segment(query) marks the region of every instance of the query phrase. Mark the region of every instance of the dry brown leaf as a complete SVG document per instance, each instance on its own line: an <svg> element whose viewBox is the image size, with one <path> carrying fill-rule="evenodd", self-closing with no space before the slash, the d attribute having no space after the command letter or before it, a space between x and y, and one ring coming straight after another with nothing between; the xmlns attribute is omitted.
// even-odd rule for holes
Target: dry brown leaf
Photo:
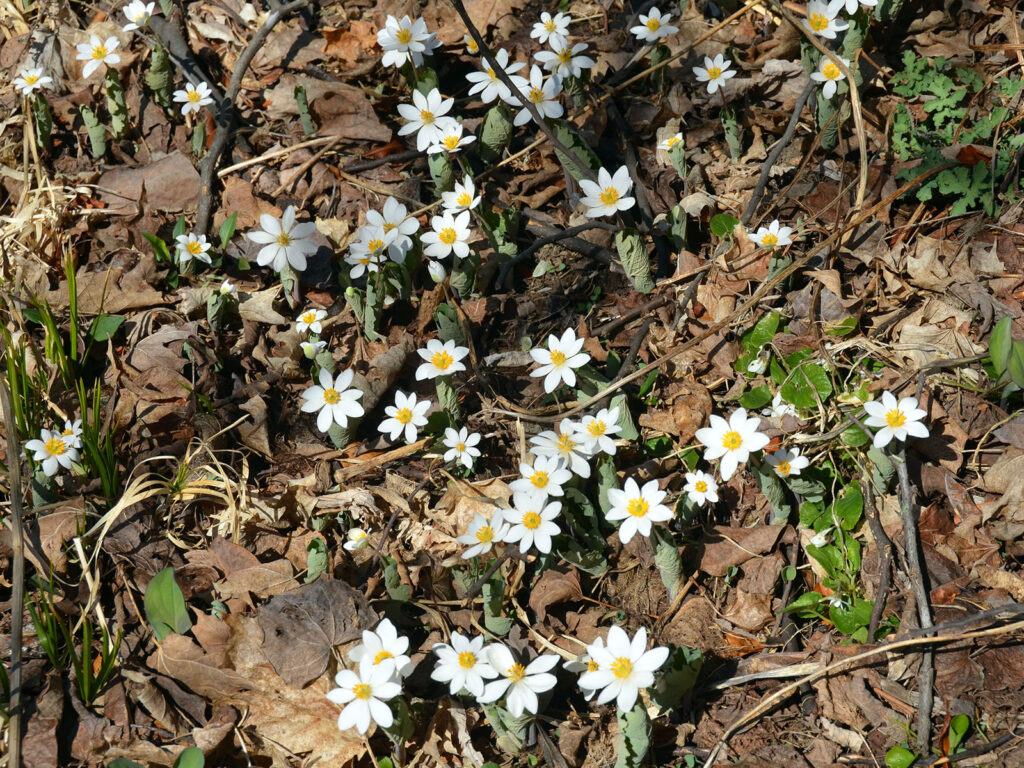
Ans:
<svg viewBox="0 0 1024 768"><path fill-rule="evenodd" d="M545 571L531 591L529 602L529 607L536 612L538 621L544 622L549 607L560 603L582 599L582 592L578 572L574 567L564 572L551 569Z"/></svg>
<svg viewBox="0 0 1024 768"><path fill-rule="evenodd" d="M196 693L216 703L222 702L254 687L249 680L233 671L219 668L190 638L172 633L167 635L147 661L150 667L181 683Z"/></svg>
<svg viewBox="0 0 1024 768"><path fill-rule="evenodd" d="M715 526L713 535L705 546L700 565L701 570L713 576L725 577L730 567L741 565L750 559L771 550L785 527L768 525L745 528L722 526Z"/></svg>
<svg viewBox="0 0 1024 768"><path fill-rule="evenodd" d="M140 167L118 167L105 172L97 181L99 198L108 204L105 212L111 215L137 215L140 211L140 201L145 200L144 205L148 212L178 213L194 207L199 193L199 174L189 159L180 152L176 151L160 159Z"/></svg>

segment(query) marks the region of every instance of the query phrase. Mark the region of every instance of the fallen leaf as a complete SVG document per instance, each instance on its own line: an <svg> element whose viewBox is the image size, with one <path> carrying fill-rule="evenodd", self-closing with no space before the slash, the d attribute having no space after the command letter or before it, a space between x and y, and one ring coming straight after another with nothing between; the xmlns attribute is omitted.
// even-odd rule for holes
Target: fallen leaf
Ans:
<svg viewBox="0 0 1024 768"><path fill-rule="evenodd" d="M700 569L712 576L725 577L730 567L741 565L750 559L771 550L783 531L784 526L760 525L752 528L744 528L724 526L715 526L713 535L705 546L704 552L701 558Z"/></svg>
<svg viewBox="0 0 1024 768"><path fill-rule="evenodd" d="M138 215L140 211L140 201L144 199L148 212L178 213L195 207L199 191L199 174L189 159L180 152L176 151L147 165L132 168L118 167L103 173L97 182L100 198L109 205L105 211L111 215Z"/></svg>
<svg viewBox="0 0 1024 768"><path fill-rule="evenodd" d="M564 572L551 569L545 571L533 588L529 600L529 605L537 614L538 621L543 622L546 617L548 607L560 603L582 599L582 591L580 585L578 571L574 568Z"/></svg>
<svg viewBox="0 0 1024 768"><path fill-rule="evenodd" d="M181 683L199 695L219 703L252 688L252 683L244 677L233 671L219 668L190 637L172 633L167 635L147 661L149 666L170 678Z"/></svg>

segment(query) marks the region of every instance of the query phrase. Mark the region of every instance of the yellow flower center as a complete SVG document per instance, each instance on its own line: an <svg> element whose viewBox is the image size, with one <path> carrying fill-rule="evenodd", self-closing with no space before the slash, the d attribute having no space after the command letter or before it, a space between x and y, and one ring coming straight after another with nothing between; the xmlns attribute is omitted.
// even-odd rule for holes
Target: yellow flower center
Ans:
<svg viewBox="0 0 1024 768"><path fill-rule="evenodd" d="M472 196L468 192L462 191L456 198L456 203L461 207L469 207L472 202Z"/></svg>
<svg viewBox="0 0 1024 768"><path fill-rule="evenodd" d="M197 241L189 241L186 246L188 253L194 256L201 254L203 251L201 243Z"/></svg>
<svg viewBox="0 0 1024 768"><path fill-rule="evenodd" d="M528 97L531 102L535 103L541 103L545 100L543 90L535 87L531 87Z"/></svg>
<svg viewBox="0 0 1024 768"><path fill-rule="evenodd" d="M626 509L629 514L636 517L644 517L648 512L650 507L648 502L642 498L635 498L628 501L626 505Z"/></svg>
<svg viewBox="0 0 1024 768"><path fill-rule="evenodd" d="M610 670L616 678L624 679L630 676L632 669L632 663L627 657L618 657L610 666Z"/></svg>
<svg viewBox="0 0 1024 768"><path fill-rule="evenodd" d="M609 186L605 188L600 194L599 197L600 201L605 205L613 205L619 198L619 191L614 187Z"/></svg>
<svg viewBox="0 0 1024 768"><path fill-rule="evenodd" d="M475 40L471 38L467 42L467 50L471 53L476 53L479 51L479 47Z"/></svg>
<svg viewBox="0 0 1024 768"><path fill-rule="evenodd" d="M707 481L702 480L695 482L695 490L700 493L706 493L708 489Z"/></svg>
<svg viewBox="0 0 1024 768"><path fill-rule="evenodd" d="M74 434L73 430L71 429L64 429L61 433L62 437L71 436Z"/></svg>
<svg viewBox="0 0 1024 768"><path fill-rule="evenodd" d="M453 364L454 360L452 356L445 350L443 350L433 354L431 358L431 362L437 369L445 370Z"/></svg>
<svg viewBox="0 0 1024 768"><path fill-rule="evenodd" d="M439 240L446 245L451 245L455 243L457 239L457 235L455 229L451 227L448 227L441 230L438 234Z"/></svg>
<svg viewBox="0 0 1024 768"><path fill-rule="evenodd" d="M533 486L539 488L544 488L548 483L549 478L546 472L538 470L532 473L530 481Z"/></svg>
<svg viewBox="0 0 1024 768"><path fill-rule="evenodd" d="M397 411L395 418L402 424L408 424L412 420L413 416L412 410L408 408L402 408Z"/></svg>
<svg viewBox="0 0 1024 768"><path fill-rule="evenodd" d="M896 408L887 412L885 418L886 421L889 427L897 428L903 426L906 421L906 415L900 409Z"/></svg>
<svg viewBox="0 0 1024 768"><path fill-rule="evenodd" d="M808 21L810 28L816 32L820 32L828 27L829 23L829 19L825 14L815 13L809 17Z"/></svg>
<svg viewBox="0 0 1024 768"><path fill-rule="evenodd" d="M394 658L390 652L386 650L382 650L376 654L374 658L374 665L377 665L381 662L385 660L390 658Z"/></svg>
<svg viewBox="0 0 1024 768"><path fill-rule="evenodd" d="M384 244L383 240L379 238L372 238L367 242L367 247L371 253L375 253L379 251L383 248Z"/></svg>
<svg viewBox="0 0 1024 768"><path fill-rule="evenodd" d="M338 403L340 399L340 395L338 391L332 388L327 388L324 393L324 402L332 405Z"/></svg>
<svg viewBox="0 0 1024 768"><path fill-rule="evenodd" d="M593 418L586 426L587 432L594 437L600 437L605 433L606 427L604 422Z"/></svg>
<svg viewBox="0 0 1024 768"><path fill-rule="evenodd" d="M556 25L554 19L550 19L543 23L544 29L549 33L556 32Z"/></svg>
<svg viewBox="0 0 1024 768"><path fill-rule="evenodd" d="M101 60L105 58L109 54L105 46L106 45L99 45L93 49L92 54L92 58L96 60Z"/></svg>
<svg viewBox="0 0 1024 768"><path fill-rule="evenodd" d="M474 654L468 651L463 651L458 656L458 662L460 666L466 669L472 668L476 663L476 658Z"/></svg>
<svg viewBox="0 0 1024 768"><path fill-rule="evenodd" d="M39 75L27 74L23 77L25 84L30 86L35 84L39 80Z"/></svg>
<svg viewBox="0 0 1024 768"><path fill-rule="evenodd" d="M197 90L188 90L186 93L189 102L196 103L200 101L202 97L201 93Z"/></svg>
<svg viewBox="0 0 1024 768"><path fill-rule="evenodd" d="M722 73L722 69L717 66L713 66L707 69L707 73L710 80L715 80L721 77Z"/></svg>
<svg viewBox="0 0 1024 768"><path fill-rule="evenodd" d="M558 350L555 350L550 353L550 358L551 364L557 366L561 366L565 364L567 360L565 354Z"/></svg>
<svg viewBox="0 0 1024 768"><path fill-rule="evenodd" d="M428 124L433 123L434 119L434 115L431 111L425 110L421 110L421 122L424 124Z"/></svg>
<svg viewBox="0 0 1024 768"><path fill-rule="evenodd" d="M540 515L535 512L529 512L523 515L522 522L523 526L529 530L536 530L540 525L542 521Z"/></svg>
<svg viewBox="0 0 1024 768"><path fill-rule="evenodd" d="M587 672L594 672L598 671L600 667L598 663L593 660L589 660L587 664Z"/></svg>
<svg viewBox="0 0 1024 768"><path fill-rule="evenodd" d="M382 229L385 234L396 228L396 224L389 222L384 222L382 225Z"/></svg>
<svg viewBox="0 0 1024 768"><path fill-rule="evenodd" d="M411 41L412 37L412 33L410 29L401 28L396 34L396 38L399 42L403 44L407 44Z"/></svg>
<svg viewBox="0 0 1024 768"><path fill-rule="evenodd" d="M283 247L288 247L291 243L291 238L288 233L282 232L276 238L277 244Z"/></svg>
<svg viewBox="0 0 1024 768"><path fill-rule="evenodd" d="M492 542L494 538L494 534L493 530L490 526L484 525L477 530L475 534L476 538L480 543L485 544Z"/></svg>
<svg viewBox="0 0 1024 768"><path fill-rule="evenodd" d="M777 234L769 233L762 236L761 243L763 247L773 247L777 245L778 241Z"/></svg>
<svg viewBox="0 0 1024 768"><path fill-rule="evenodd" d="M497 77L495 72L493 68L488 67L486 71L488 76L491 81L497 82Z"/></svg>
<svg viewBox="0 0 1024 768"><path fill-rule="evenodd" d="M301 317L301 321L306 324L312 324L315 320L315 314L312 312L305 312Z"/></svg>
<svg viewBox="0 0 1024 768"><path fill-rule="evenodd" d="M518 682L524 678L526 674L525 666L519 663L516 663L506 671L505 676L514 683Z"/></svg>
<svg viewBox="0 0 1024 768"><path fill-rule="evenodd" d="M649 18L645 26L652 32L657 31L660 27L660 21L655 18Z"/></svg>
<svg viewBox="0 0 1024 768"><path fill-rule="evenodd" d="M571 49L565 48L557 52L560 63L566 65L570 65L572 56Z"/></svg>
<svg viewBox="0 0 1024 768"><path fill-rule="evenodd" d="M557 442L557 446L560 452L565 453L569 453L573 451L576 446L571 434L563 434L558 437Z"/></svg>
<svg viewBox="0 0 1024 768"><path fill-rule="evenodd" d="M369 684L361 683L353 687L353 693L357 699L364 700L370 699L372 695L372 688Z"/></svg>
<svg viewBox="0 0 1024 768"><path fill-rule="evenodd" d="M842 75L837 65L833 61L828 61L822 68L822 74L831 81L837 79Z"/></svg>
<svg viewBox="0 0 1024 768"><path fill-rule="evenodd" d="M791 471L791 467L790 463L786 461L781 461L776 466L777 471L782 475L788 475Z"/></svg>
<svg viewBox="0 0 1024 768"><path fill-rule="evenodd" d="M738 432L731 430L725 433L722 438L722 446L729 450L737 450L742 444L742 437Z"/></svg>
<svg viewBox="0 0 1024 768"><path fill-rule="evenodd" d="M465 443L460 442L458 443L457 443L455 447L456 451L460 453L464 453L465 452L467 447Z"/></svg>
<svg viewBox="0 0 1024 768"><path fill-rule="evenodd" d="M442 139L442 145L450 151L457 148L461 137L455 134L450 135L446 136Z"/></svg>
<svg viewBox="0 0 1024 768"><path fill-rule="evenodd" d="M63 440L58 437L53 437L46 441L45 446L47 453L51 455L63 455L66 451L67 447Z"/></svg>
<svg viewBox="0 0 1024 768"><path fill-rule="evenodd" d="M670 149L674 148L676 145L681 143L682 139L676 136L673 136L668 139L666 143L667 147Z"/></svg>

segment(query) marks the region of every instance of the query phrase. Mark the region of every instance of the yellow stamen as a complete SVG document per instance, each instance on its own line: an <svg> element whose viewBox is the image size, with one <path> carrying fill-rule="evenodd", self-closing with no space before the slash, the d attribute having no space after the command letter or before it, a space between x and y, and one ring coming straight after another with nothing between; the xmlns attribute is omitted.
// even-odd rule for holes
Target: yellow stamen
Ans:
<svg viewBox="0 0 1024 768"><path fill-rule="evenodd" d="M454 228L448 227L441 230L438 234L439 241L447 245L453 245L457 239L457 234Z"/></svg>
<svg viewBox="0 0 1024 768"><path fill-rule="evenodd" d="M402 424L407 424L411 421L413 417L413 413L411 409L407 408L402 408L397 411L395 418Z"/></svg>
<svg viewBox="0 0 1024 768"><path fill-rule="evenodd" d="M454 363L454 358L445 350L432 354L431 362L437 369L445 370Z"/></svg>
<svg viewBox="0 0 1024 768"><path fill-rule="evenodd" d="M410 29L402 28L397 32L395 36L398 41L403 44L407 44L411 41L412 37L412 33Z"/></svg>
<svg viewBox="0 0 1024 768"><path fill-rule="evenodd" d="M421 110L421 122L425 124L433 123L434 119L434 115L431 111L425 110Z"/></svg>
<svg viewBox="0 0 1024 768"><path fill-rule="evenodd" d="M336 390L332 388L327 388L324 393L324 402L332 405L338 403L340 399L340 393Z"/></svg>
<svg viewBox="0 0 1024 768"><path fill-rule="evenodd" d="M474 654L468 651L463 651L458 656L458 662L461 667L468 669L476 665L476 658Z"/></svg>
<svg viewBox="0 0 1024 768"><path fill-rule="evenodd" d="M611 205L616 203L620 196L618 190L614 187L608 186L599 194L599 199L603 205Z"/></svg>
<svg viewBox="0 0 1024 768"><path fill-rule="evenodd" d="M486 525L481 527L476 531L475 535L478 541L484 544L492 542L494 538L494 533L491 527Z"/></svg>
<svg viewBox="0 0 1024 768"><path fill-rule="evenodd" d="M632 671L632 665L630 660L625 657L618 657L610 666L610 670L616 678L623 679L628 678Z"/></svg>
<svg viewBox="0 0 1024 768"><path fill-rule="evenodd" d="M820 32L828 27L829 23L829 18L823 14L816 13L811 15L808 20L810 28L816 32Z"/></svg>
<svg viewBox="0 0 1024 768"><path fill-rule="evenodd" d="M730 430L725 433L722 438L722 446L729 450L737 450L742 444L742 437L737 431Z"/></svg>
<svg viewBox="0 0 1024 768"><path fill-rule="evenodd" d="M889 427L897 428L903 426L907 419L906 414L897 408L891 410L886 413L885 420Z"/></svg>
<svg viewBox="0 0 1024 768"><path fill-rule="evenodd" d="M540 470L533 472L530 480L532 485L538 488L546 487L548 483L548 476L546 472Z"/></svg>
<svg viewBox="0 0 1024 768"><path fill-rule="evenodd" d="M791 471L791 467L790 463L786 461L783 461L778 464L777 463L776 468L779 473L783 475L788 475Z"/></svg>
<svg viewBox="0 0 1024 768"><path fill-rule="evenodd" d="M837 79L841 76L841 72L834 62L828 61L822 68L822 74L831 81Z"/></svg>
<svg viewBox="0 0 1024 768"><path fill-rule="evenodd" d="M768 233L762 236L761 243L763 247L772 247L776 246L778 242L778 238L776 234L772 233Z"/></svg>
<svg viewBox="0 0 1024 768"><path fill-rule="evenodd" d="M565 364L567 360L565 354L558 350L555 350L550 353L550 358L551 364L557 366L561 366Z"/></svg>
<svg viewBox="0 0 1024 768"><path fill-rule="evenodd" d="M535 512L529 512L523 515L522 522L523 526L529 530L536 530L541 524L542 520L539 514Z"/></svg>
<svg viewBox="0 0 1024 768"><path fill-rule="evenodd" d="M706 482L702 480L695 482L695 490L700 493L706 493L708 489L708 486Z"/></svg>
<svg viewBox="0 0 1024 768"><path fill-rule="evenodd" d="M278 245L285 247L289 246L291 243L291 238L288 233L282 232L276 237L276 241Z"/></svg>
<svg viewBox="0 0 1024 768"><path fill-rule="evenodd" d="M457 205L461 207L469 207L472 202L472 196L467 192L462 192L457 196L456 201Z"/></svg>
<svg viewBox="0 0 1024 768"><path fill-rule="evenodd" d="M660 21L655 18L650 18L646 23L646 27L652 32L657 31L660 27Z"/></svg>
<svg viewBox="0 0 1024 768"><path fill-rule="evenodd" d="M513 682L518 682L524 678L526 673L525 668L522 664L516 663L506 671L505 676Z"/></svg>
<svg viewBox="0 0 1024 768"><path fill-rule="evenodd" d="M58 437L54 437L46 441L45 446L47 453L51 455L61 455L65 453L67 449L67 447L63 440Z"/></svg>
<svg viewBox="0 0 1024 768"><path fill-rule="evenodd" d="M377 665L381 662L385 660L390 658L394 658L392 654L386 650L382 650L376 654L374 658L374 665Z"/></svg>
<svg viewBox="0 0 1024 768"><path fill-rule="evenodd" d="M109 54L105 46L106 45L99 45L93 49L92 54L91 53L93 59L100 60L104 59Z"/></svg>
<svg viewBox="0 0 1024 768"><path fill-rule="evenodd" d="M715 80L721 77L722 73L722 69L717 66L713 66L707 69L707 73L710 80Z"/></svg>
<svg viewBox="0 0 1024 768"><path fill-rule="evenodd" d="M364 700L370 699L372 695L372 688L369 684L361 683L353 687L353 693L357 699Z"/></svg>

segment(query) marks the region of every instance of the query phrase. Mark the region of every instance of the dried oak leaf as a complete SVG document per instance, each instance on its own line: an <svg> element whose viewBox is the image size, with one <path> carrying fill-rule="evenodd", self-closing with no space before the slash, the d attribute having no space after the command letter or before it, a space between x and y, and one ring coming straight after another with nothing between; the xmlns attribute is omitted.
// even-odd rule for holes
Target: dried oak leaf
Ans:
<svg viewBox="0 0 1024 768"><path fill-rule="evenodd" d="M345 583L330 579L321 579L284 594L273 597L259 612L258 623L264 634L262 649L275 670L288 685L299 688L323 674L327 667L333 647L357 638L361 632L374 624L377 617L362 594Z"/></svg>
<svg viewBox="0 0 1024 768"><path fill-rule="evenodd" d="M556 604L583 599L578 572L574 567L565 572L553 570L546 570L531 592L529 603L530 608L536 612L538 621L544 622L549 607Z"/></svg>
<svg viewBox="0 0 1024 768"><path fill-rule="evenodd" d="M716 539L706 544L700 563L700 569L711 576L725 577L730 567L740 565L755 557L771 550L784 530L783 526L759 526L751 528L716 526L714 530Z"/></svg>
<svg viewBox="0 0 1024 768"><path fill-rule="evenodd" d="M188 637L172 633L166 636L148 661L148 665L159 672L183 684L196 693L216 703L228 699L254 687L249 680L233 671L218 668L210 657Z"/></svg>

